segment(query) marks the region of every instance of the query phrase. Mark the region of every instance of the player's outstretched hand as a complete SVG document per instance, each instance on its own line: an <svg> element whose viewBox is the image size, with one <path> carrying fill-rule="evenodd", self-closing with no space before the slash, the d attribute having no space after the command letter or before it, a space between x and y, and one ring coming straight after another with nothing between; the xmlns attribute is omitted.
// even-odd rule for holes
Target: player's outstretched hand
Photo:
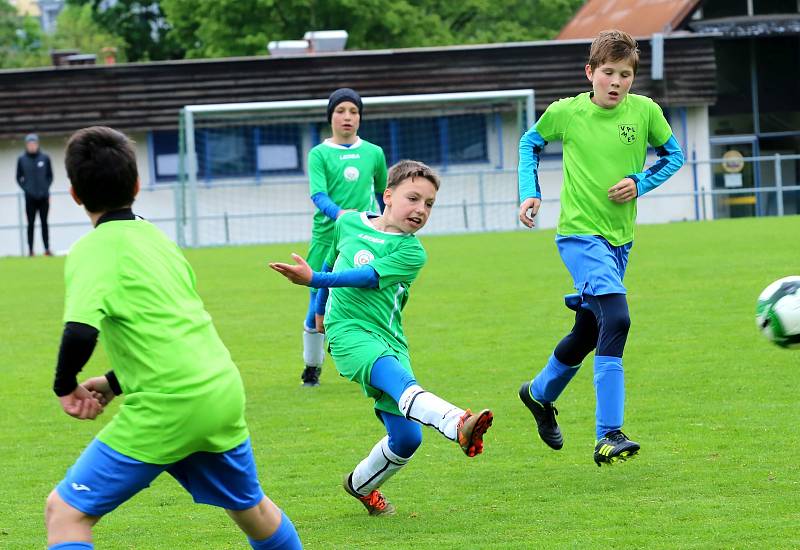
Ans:
<svg viewBox="0 0 800 550"><path fill-rule="evenodd" d="M67 414L75 418L82 419L94 419L103 412L103 407L98 399L93 396L92 392L79 384L74 391L69 394L59 397L62 408Z"/></svg>
<svg viewBox="0 0 800 550"><path fill-rule="evenodd" d="M85 380L81 385L89 391L100 403L104 407L114 399L115 395L108 382L106 376L100 376Z"/></svg>
<svg viewBox="0 0 800 550"><path fill-rule="evenodd" d="M541 200L538 198L529 198L521 203L519 213L519 218L522 223L529 228L533 228L535 224L534 219L537 214L541 204Z"/></svg>
<svg viewBox="0 0 800 550"><path fill-rule="evenodd" d="M608 198L613 202L620 204L628 202L636 198L638 194L637 186L634 180L630 178L625 178L610 188L608 192Z"/></svg>
<svg viewBox="0 0 800 550"><path fill-rule="evenodd" d="M269 267L281 274L295 284L302 285L307 285L311 282L313 271L305 260L296 253L292 253L292 257L297 265L275 262L269 263Z"/></svg>

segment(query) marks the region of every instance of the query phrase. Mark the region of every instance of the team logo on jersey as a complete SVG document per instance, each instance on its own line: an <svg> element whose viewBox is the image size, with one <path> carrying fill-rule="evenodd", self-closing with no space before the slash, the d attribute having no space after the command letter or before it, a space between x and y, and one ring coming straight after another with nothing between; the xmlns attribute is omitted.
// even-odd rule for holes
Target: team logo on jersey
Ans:
<svg viewBox="0 0 800 550"><path fill-rule="evenodd" d="M356 181L359 177L360 172L356 167L352 166L347 166L343 172L344 178L348 181Z"/></svg>
<svg viewBox="0 0 800 550"><path fill-rule="evenodd" d="M636 126L629 124L618 124L619 132L619 136L622 142L626 144L633 144L636 140Z"/></svg>
<svg viewBox="0 0 800 550"><path fill-rule="evenodd" d="M368 264L374 259L374 255L370 251L366 250L359 250L354 256L354 266L363 266Z"/></svg>

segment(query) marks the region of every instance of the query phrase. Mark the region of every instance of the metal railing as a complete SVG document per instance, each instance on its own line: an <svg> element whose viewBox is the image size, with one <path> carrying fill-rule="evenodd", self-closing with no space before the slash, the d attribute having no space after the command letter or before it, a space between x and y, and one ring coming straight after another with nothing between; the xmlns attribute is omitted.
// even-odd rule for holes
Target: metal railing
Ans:
<svg viewBox="0 0 800 550"><path fill-rule="evenodd" d="M137 200L137 212L143 214L182 246L210 246L305 241L310 237L313 206L307 195L307 180L304 176L257 183L250 181L215 182L211 185L200 184L189 194L179 183L144 186ZM680 220L705 220L738 216L791 215L800 213L800 155L777 155L743 158L742 187L725 189L721 182L723 159L690 160L668 184L640 198L639 223L650 223ZM434 234L514 230L522 227L517 218L516 170L449 170L442 174L443 183L434 212L423 233ZM87 216L72 202L67 191L52 192L49 224L52 248L63 251L91 228ZM27 255L27 224L23 193L0 193L0 255ZM561 173L561 161L544 158L540 167L544 198L538 226L554 227L557 219ZM38 244L40 231L37 223L35 238ZM183 204L188 195L195 204ZM749 186L745 176L754 184Z"/></svg>

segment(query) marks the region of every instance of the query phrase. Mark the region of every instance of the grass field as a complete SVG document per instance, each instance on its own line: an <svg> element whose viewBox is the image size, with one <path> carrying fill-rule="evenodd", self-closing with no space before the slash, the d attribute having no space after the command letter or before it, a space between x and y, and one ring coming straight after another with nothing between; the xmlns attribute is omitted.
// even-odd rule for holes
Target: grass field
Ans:
<svg viewBox="0 0 800 550"><path fill-rule="evenodd" d="M268 494L291 516L307 548L689 548L800 548L800 449L798 401L800 351L779 350L758 335L754 320L755 297L771 280L800 272L800 216L778 219L749 219L639 227L627 278L633 325L625 356L627 391L626 432L644 447L637 461L599 469L592 463L594 402L590 358L558 403L566 444L560 452L548 450L535 434L532 419L515 394L520 383L537 372L572 320L561 299L572 286L555 250L552 231L423 238L430 261L414 285L405 316L415 370L422 385L464 407L493 407L496 421L487 436L485 454L471 460L429 428L412 463L383 488L399 511L394 518L371 518L340 488L341 479L383 434L358 386L338 377L328 357L321 387L309 390L299 386L301 321L307 293L264 268L267 260L283 259L303 245L190 250L186 253L196 271L201 295L244 376L248 397L247 413L262 482ZM115 413L115 404L96 422L74 420L62 413L50 387L61 327L63 258L0 259L1 448L0 548L44 548L43 512L44 498L100 427ZM97 548L174 549L247 548L245 540L219 509L193 504L173 479L165 476L101 522L94 533ZM109 367L100 347L85 371L88 376L103 372Z"/></svg>

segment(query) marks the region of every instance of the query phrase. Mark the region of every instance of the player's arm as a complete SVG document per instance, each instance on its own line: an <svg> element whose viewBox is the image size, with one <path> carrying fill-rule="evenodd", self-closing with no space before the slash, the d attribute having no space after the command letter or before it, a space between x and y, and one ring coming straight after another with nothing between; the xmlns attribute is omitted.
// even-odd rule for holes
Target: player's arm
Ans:
<svg viewBox="0 0 800 550"><path fill-rule="evenodd" d="M518 179L520 207L519 214L520 221L529 228L534 226L533 220L537 213L541 204L541 191L538 179L538 168L540 155L545 146L546 142L534 125L520 138L519 149Z"/></svg>
<svg viewBox="0 0 800 550"><path fill-rule="evenodd" d="M311 196L312 201L319 210L328 217L334 220L336 220L342 211L341 207L331 200L327 193L321 192L317 192Z"/></svg>
<svg viewBox="0 0 800 550"><path fill-rule="evenodd" d="M270 263L269 267L281 274L295 284L309 286L313 288L347 287L362 288L377 288L379 281L378 274L371 266L367 265L341 271L336 273L322 271L316 272L312 270L308 264L300 255L293 253L292 257L297 264L289 264L277 262Z"/></svg>
<svg viewBox="0 0 800 550"><path fill-rule="evenodd" d="M16 173L16 180L19 186L24 189L25 188L24 183L24 172L22 166L22 157L18 158Z"/></svg>
<svg viewBox="0 0 800 550"><path fill-rule="evenodd" d="M308 162L310 195L311 199L315 206L326 216L334 220L343 212L342 208L331 199L329 193L324 161L323 157L316 150L312 150L309 154Z"/></svg>
<svg viewBox="0 0 800 550"><path fill-rule="evenodd" d="M53 175L51 163L49 156L45 156L46 168L46 179L48 184L48 188L52 185L53 179Z"/></svg>
<svg viewBox="0 0 800 550"><path fill-rule="evenodd" d="M77 322L67 322L64 328L54 378L53 389L58 397L65 412L71 416L82 419L93 419L102 412L102 405L98 397L89 389L78 384L77 375L87 363L95 348L99 331L93 326Z"/></svg>
<svg viewBox="0 0 800 550"><path fill-rule="evenodd" d="M376 170L374 177L374 186L376 201L379 207L380 213L384 213L385 205L383 198L387 183L387 167L384 151L379 147L379 151Z"/></svg>
<svg viewBox="0 0 800 550"><path fill-rule="evenodd" d="M685 159L682 151L674 135L671 135L667 141L656 148L656 152L659 159L651 166L642 172L628 175L636 184L637 196L641 196L661 185L683 166Z"/></svg>

